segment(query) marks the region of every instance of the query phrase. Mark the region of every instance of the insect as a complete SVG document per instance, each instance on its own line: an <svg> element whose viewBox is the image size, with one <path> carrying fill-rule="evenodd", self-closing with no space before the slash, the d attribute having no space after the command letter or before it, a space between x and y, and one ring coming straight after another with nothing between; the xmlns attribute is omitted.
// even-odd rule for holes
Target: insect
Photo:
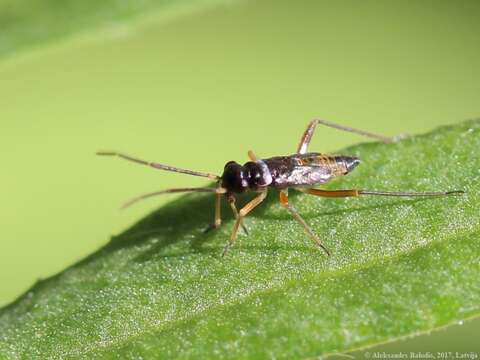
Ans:
<svg viewBox="0 0 480 360"><path fill-rule="evenodd" d="M289 187L311 195L330 198L347 197L356 197L364 195L404 197L433 197L463 194L462 190L435 192L413 192L379 191L357 189L337 190L323 190L314 187L328 182L337 177L346 175L353 171L360 163L360 159L351 156L337 155L329 155L313 152L308 152L308 147L316 128L318 124L361 135L388 143L395 139L340 125L324 120L317 119L310 122L301 139L295 155L279 156L263 159L257 157L252 151L247 152L250 160L242 165L234 161L227 162L224 167L223 174L219 176L214 174L194 171L143 160L119 152L103 151L96 154L107 156L116 156L135 163L152 167L157 169L204 177L216 181L216 187L173 188L142 195L129 201L124 207L146 198L163 194L183 192L206 192L215 194L215 205L214 222L210 228L218 228L221 224L221 198L225 195L235 217L235 221L229 241L222 252L223 257L234 243L240 226L247 235L249 233L243 222L244 218L265 199L269 188L275 188L279 190L279 197L280 203L301 225L309 237L329 256L330 252L324 244L289 201ZM238 211L235 194L247 192L248 190L259 194Z"/></svg>

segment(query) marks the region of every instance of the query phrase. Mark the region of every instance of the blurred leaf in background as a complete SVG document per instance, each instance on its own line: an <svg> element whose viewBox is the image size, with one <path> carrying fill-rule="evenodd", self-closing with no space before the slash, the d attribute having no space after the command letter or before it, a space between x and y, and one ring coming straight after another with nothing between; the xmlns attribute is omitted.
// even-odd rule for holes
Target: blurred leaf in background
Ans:
<svg viewBox="0 0 480 360"><path fill-rule="evenodd" d="M217 173L228 159L242 160L250 147L263 157L294 151L298 135L310 118L319 117L386 134L424 132L442 124L477 117L480 112L479 24L480 4L476 1L360 2L283 1L229 2L227 6L210 7L213 2L181 2L193 11L179 11L179 2L111 2L111 12L99 9L108 2L86 2L4 1L0 1L0 46L4 59L0 64L1 158L0 197L2 224L0 231L0 302L9 303L37 280L58 272L106 243L109 235L120 232L169 199L158 199L119 214L115 208L130 196L171 186L203 185L201 180L100 161L92 155L99 149L118 149L161 162ZM324 129L312 143L314 151L334 151L358 138ZM76 33L69 41L52 42Z"/></svg>
<svg viewBox="0 0 480 360"><path fill-rule="evenodd" d="M100 32L104 29L120 29L137 17L144 17L151 13L155 13L156 21L174 18L185 12L196 12L215 5L228 3L228 0L145 0L141 1L125 0L79 0L0 0L0 57L9 54L36 46L52 40L65 38L69 35L87 31L91 32L95 31Z"/></svg>

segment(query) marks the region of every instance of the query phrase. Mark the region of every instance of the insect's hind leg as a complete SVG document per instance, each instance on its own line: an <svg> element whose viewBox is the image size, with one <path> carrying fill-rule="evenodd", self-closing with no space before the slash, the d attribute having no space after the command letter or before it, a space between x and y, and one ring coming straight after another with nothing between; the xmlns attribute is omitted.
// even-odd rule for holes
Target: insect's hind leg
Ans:
<svg viewBox="0 0 480 360"><path fill-rule="evenodd" d="M311 228L300 215L296 209L289 203L288 194L288 189L284 189L280 191L280 202L283 207L287 209L296 220L302 225L309 236L327 255L330 255L330 251L325 246Z"/></svg>
<svg viewBox="0 0 480 360"><path fill-rule="evenodd" d="M319 124L330 127L340 130L348 132L355 133L360 135L378 140L387 143L395 142L395 138L388 137L381 135L376 134L362 130L349 127L341 125L331 122L324 120L319 119L315 119L310 122L301 139L297 149L297 153L302 154L307 153L309 144L312 138L315 131L317 125Z"/></svg>
<svg viewBox="0 0 480 360"><path fill-rule="evenodd" d="M356 197L366 195L380 196L403 197L439 197L451 195L460 195L465 192L461 190L448 191L432 192L418 192L384 191L376 191L356 189L342 190L329 190L315 189L309 188L311 189L297 189L297 190L313 195L323 197Z"/></svg>

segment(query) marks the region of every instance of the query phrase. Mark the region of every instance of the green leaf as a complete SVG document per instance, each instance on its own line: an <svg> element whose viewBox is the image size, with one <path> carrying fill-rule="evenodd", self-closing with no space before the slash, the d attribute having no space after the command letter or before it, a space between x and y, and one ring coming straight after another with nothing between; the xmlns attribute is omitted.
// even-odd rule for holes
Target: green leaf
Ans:
<svg viewBox="0 0 480 360"><path fill-rule="evenodd" d="M254 210L246 220L251 235L240 235L238 243L224 259L219 254L228 239L233 220L229 214L221 229L204 234L203 230L213 219L213 197L207 194L194 194L181 197L143 219L123 234L116 236L102 249L50 279L41 281L12 304L0 311L0 354L13 358L63 358L68 357L149 358L250 358L255 357L302 358L350 350L430 330L478 315L480 310L480 246L479 235L480 121L469 121L459 125L440 128L429 134L409 138L394 144L366 143L351 147L341 152L360 157L364 162L350 175L330 184L327 188L357 188L388 190L466 190L466 195L443 198L413 199L370 197L342 199L327 199L301 194L291 196L291 201L333 253L327 258L305 235L302 229L277 202L277 192L271 191L266 203Z"/></svg>
<svg viewBox="0 0 480 360"><path fill-rule="evenodd" d="M114 29L120 29L120 33L125 33L125 25L135 17L155 15L157 22L160 18L167 19L182 13L199 10L216 4L225 3L225 0L111 0L60 0L0 0L0 57L11 53L19 49L34 46L55 39L78 33L100 28ZM99 36L98 30L95 35Z"/></svg>

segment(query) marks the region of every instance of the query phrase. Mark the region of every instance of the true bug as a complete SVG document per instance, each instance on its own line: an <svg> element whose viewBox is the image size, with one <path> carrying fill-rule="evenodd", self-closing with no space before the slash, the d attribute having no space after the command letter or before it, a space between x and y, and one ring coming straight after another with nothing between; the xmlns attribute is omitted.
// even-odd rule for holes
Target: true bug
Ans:
<svg viewBox="0 0 480 360"><path fill-rule="evenodd" d="M265 199L269 188L279 189L279 199L281 204L303 227L308 235L329 256L330 252L297 211L289 202L288 189L293 188L308 194L323 197L356 197L362 195L393 196L398 197L430 197L463 194L461 190L437 192L408 192L376 191L356 189L340 190L323 190L312 187L323 184L339 176L346 175L355 169L360 163L360 159L351 156L335 155L328 155L307 151L316 127L319 124L354 133L385 142L393 142L395 139L340 125L324 120L316 119L310 122L301 138L296 154L260 159L251 151L247 152L250 160L242 165L234 161L226 162L222 176L213 174L194 171L143 160L118 152L104 151L96 153L100 155L115 156L140 164L163 170L210 178L218 183L216 187L173 188L142 195L130 201L123 206L128 206L144 198L168 193L187 192L210 192L215 194L215 209L214 222L211 228L218 228L221 224L221 196L225 195L236 219L231 235L230 240L225 247L222 256L226 254L229 248L234 244L240 225L247 234L249 233L243 223L244 217ZM242 193L248 191L260 193L238 211L236 205L236 199L235 194Z"/></svg>

